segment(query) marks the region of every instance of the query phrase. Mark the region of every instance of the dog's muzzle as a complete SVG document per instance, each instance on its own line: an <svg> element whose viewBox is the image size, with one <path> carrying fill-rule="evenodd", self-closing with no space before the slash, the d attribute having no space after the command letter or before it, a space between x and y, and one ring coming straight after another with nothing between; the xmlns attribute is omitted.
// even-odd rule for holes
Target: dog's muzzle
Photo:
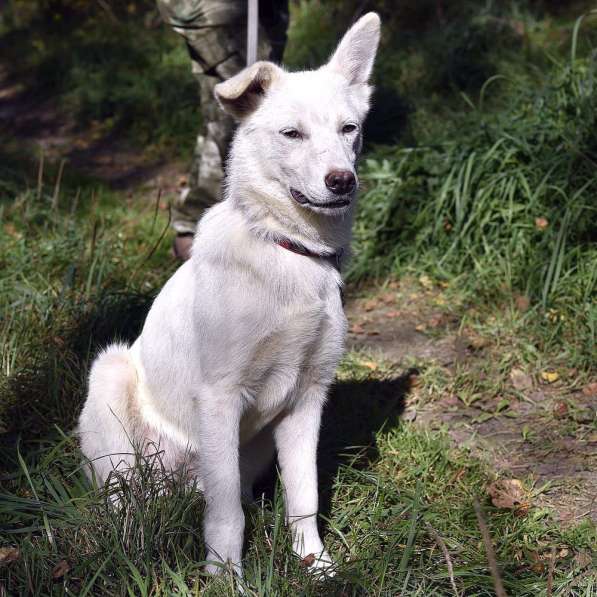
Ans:
<svg viewBox="0 0 597 597"><path fill-rule="evenodd" d="M311 201L301 192L291 187L290 190L291 195L296 202L304 206L309 206L326 209L337 209L348 206L351 201L351 195L344 196L334 201L320 203Z"/></svg>

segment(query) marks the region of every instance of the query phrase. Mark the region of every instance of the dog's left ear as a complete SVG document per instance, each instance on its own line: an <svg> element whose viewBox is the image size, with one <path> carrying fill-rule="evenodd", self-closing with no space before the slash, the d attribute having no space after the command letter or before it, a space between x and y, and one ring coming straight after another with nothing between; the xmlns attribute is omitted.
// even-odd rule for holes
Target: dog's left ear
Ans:
<svg viewBox="0 0 597 597"><path fill-rule="evenodd" d="M363 85L367 83L372 70L380 38L380 18L377 13L371 12L362 17L347 31L326 67L342 75L348 80L350 85Z"/></svg>
<svg viewBox="0 0 597 597"><path fill-rule="evenodd" d="M250 114L258 107L266 92L274 80L282 74L283 70L271 62L259 61L244 69L238 74L223 82L216 85L214 90L215 96L222 108L231 115L239 120Z"/></svg>

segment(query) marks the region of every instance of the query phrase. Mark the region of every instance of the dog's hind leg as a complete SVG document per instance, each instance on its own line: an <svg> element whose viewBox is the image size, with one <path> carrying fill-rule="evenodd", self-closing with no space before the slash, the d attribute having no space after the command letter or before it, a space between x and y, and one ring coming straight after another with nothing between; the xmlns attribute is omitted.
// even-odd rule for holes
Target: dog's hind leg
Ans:
<svg viewBox="0 0 597 597"><path fill-rule="evenodd" d="M254 500L253 491L253 486L264 474L273 461L275 450L275 446L273 432L271 426L267 426L258 433L258 434L245 444L240 447L240 458L241 486L242 498L245 503L250 503Z"/></svg>
<svg viewBox="0 0 597 597"><path fill-rule="evenodd" d="M89 390L87 399L79 419L78 432L82 451L91 466L86 469L90 477L92 467L98 483L103 484L112 470L126 471L132 468L135 462L135 440L133 436L134 400L137 381L137 375L126 345L114 344L103 351L93 363L89 379Z"/></svg>

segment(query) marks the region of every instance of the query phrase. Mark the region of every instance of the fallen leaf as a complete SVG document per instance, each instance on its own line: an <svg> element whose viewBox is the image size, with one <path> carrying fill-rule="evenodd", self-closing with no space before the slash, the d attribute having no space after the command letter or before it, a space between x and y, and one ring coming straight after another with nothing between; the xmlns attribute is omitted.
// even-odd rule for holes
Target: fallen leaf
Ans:
<svg viewBox="0 0 597 597"><path fill-rule="evenodd" d="M0 566L8 564L14 562L20 558L20 549L13 547L4 547L0 549Z"/></svg>
<svg viewBox="0 0 597 597"><path fill-rule="evenodd" d="M514 300L515 304L517 310L521 312L525 312L529 309L530 303L530 302L529 298L523 295L517 295Z"/></svg>
<svg viewBox="0 0 597 597"><path fill-rule="evenodd" d="M393 310L386 312L386 316L389 318L397 318L401 316L401 312L399 311Z"/></svg>
<svg viewBox="0 0 597 597"><path fill-rule="evenodd" d="M483 337L479 336L475 334L468 337L469 341L469 345L476 350L480 350L487 347L489 344L489 340Z"/></svg>
<svg viewBox="0 0 597 597"><path fill-rule="evenodd" d="M545 564L538 560L531 564L530 567L531 571L532 571L537 574L543 574L545 571Z"/></svg>
<svg viewBox="0 0 597 597"><path fill-rule="evenodd" d="M433 328L436 328L442 325L444 319L443 318L443 314L435 314L430 317L429 322L429 326Z"/></svg>
<svg viewBox="0 0 597 597"><path fill-rule="evenodd" d="M593 382L585 386L582 390L583 395L588 396L597 396L597 382Z"/></svg>
<svg viewBox="0 0 597 597"><path fill-rule="evenodd" d="M541 378L548 383L553 383L559 379L559 375L557 372L553 371L543 371L545 372L541 372Z"/></svg>
<svg viewBox="0 0 597 597"><path fill-rule="evenodd" d="M363 334L365 333L365 329L360 325L356 323L352 325L350 329L350 332L357 334Z"/></svg>
<svg viewBox="0 0 597 597"><path fill-rule="evenodd" d="M588 552L584 551L579 551L581 552L576 553L574 557L574 561L579 568L585 568L592 564L592 557Z"/></svg>
<svg viewBox="0 0 597 597"><path fill-rule="evenodd" d="M420 276L418 280L421 285L426 289L429 290L433 289L434 284L430 277L424 274Z"/></svg>
<svg viewBox="0 0 597 597"><path fill-rule="evenodd" d="M395 293L389 292L387 292L380 295L379 299L385 304L390 305L395 303L396 297Z"/></svg>
<svg viewBox="0 0 597 597"><path fill-rule="evenodd" d="M374 310L378 305L378 303L377 299L369 299L363 303L363 309L368 312Z"/></svg>
<svg viewBox="0 0 597 597"><path fill-rule="evenodd" d="M304 567L308 567L313 565L316 559L314 554L311 553L301 559L300 565Z"/></svg>
<svg viewBox="0 0 597 597"><path fill-rule="evenodd" d="M528 511L529 506L523 486L520 480L516 479L503 479L494 482L487 486L486 490L491 499L492 504L498 508L515 510L519 513L523 514Z"/></svg>
<svg viewBox="0 0 597 597"><path fill-rule="evenodd" d="M70 570L70 566L67 561L63 559L58 562L52 571L52 576L53 580L59 580Z"/></svg>
<svg viewBox="0 0 597 597"><path fill-rule="evenodd" d="M9 222L4 224L5 233L14 238L19 239L22 237L22 234L18 232L16 228L12 223Z"/></svg>
<svg viewBox="0 0 597 597"><path fill-rule="evenodd" d="M426 325L422 324L418 324L420 325L415 326L416 331L422 332L426 330Z"/></svg>
<svg viewBox="0 0 597 597"><path fill-rule="evenodd" d="M380 332L376 330L371 330L366 332L366 334L370 336L375 336L380 335Z"/></svg>
<svg viewBox="0 0 597 597"><path fill-rule="evenodd" d="M521 369L513 368L510 373L510 380L515 389L520 391L529 390L533 388L533 382L531 376L525 373Z"/></svg>
<svg viewBox="0 0 597 597"><path fill-rule="evenodd" d="M419 375L416 373L411 373L408 377L407 382L408 380L408 389L412 389L421 385L421 381Z"/></svg>
<svg viewBox="0 0 597 597"><path fill-rule="evenodd" d="M562 419L567 417L569 411L567 403L563 401L559 401L554 404L553 413L554 417L558 419Z"/></svg>
<svg viewBox="0 0 597 597"><path fill-rule="evenodd" d="M544 217L539 217L535 219L535 227L539 230L545 230L549 225L549 224L548 220Z"/></svg>

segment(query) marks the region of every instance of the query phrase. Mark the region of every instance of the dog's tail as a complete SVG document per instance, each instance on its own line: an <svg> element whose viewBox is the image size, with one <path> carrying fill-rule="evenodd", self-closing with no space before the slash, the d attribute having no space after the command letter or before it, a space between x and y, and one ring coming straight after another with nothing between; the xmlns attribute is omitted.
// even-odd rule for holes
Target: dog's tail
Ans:
<svg viewBox="0 0 597 597"><path fill-rule="evenodd" d="M93 363L89 378L89 389L87 399L79 419L78 433L83 454L88 462L87 472L90 477L94 474L98 483L103 484L113 469L124 471L131 469L135 461L134 436L134 427L133 423L137 376L134 364L131 358L128 346L123 344L112 344L100 353Z"/></svg>

